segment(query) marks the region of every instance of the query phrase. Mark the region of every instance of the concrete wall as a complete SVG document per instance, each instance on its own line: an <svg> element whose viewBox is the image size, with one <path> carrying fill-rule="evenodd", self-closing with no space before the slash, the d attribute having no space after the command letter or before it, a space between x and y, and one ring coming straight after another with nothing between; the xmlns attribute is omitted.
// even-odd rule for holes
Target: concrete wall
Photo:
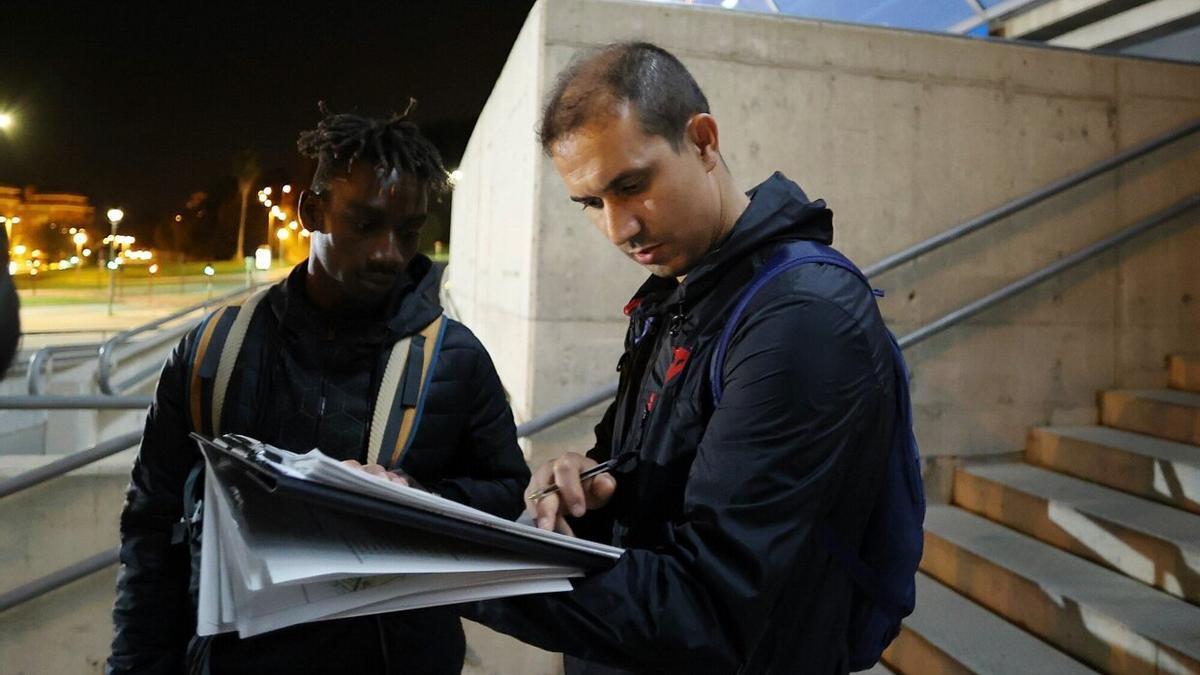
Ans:
<svg viewBox="0 0 1200 675"><path fill-rule="evenodd" d="M119 516L133 458L131 449L62 477L5 498L0 503L0 589L5 591L117 545ZM69 675L101 673L111 640L111 610L113 602L116 569L115 565L0 614L0 672L12 675L50 673ZM0 479L15 476L55 458L40 456L0 456Z"/></svg>
<svg viewBox="0 0 1200 675"><path fill-rule="evenodd" d="M518 416L526 419L612 380L625 322L620 310L645 275L588 226L534 141L537 105L574 54L615 40L647 39L677 53L705 89L721 129L723 152L739 182L748 189L778 168L835 211L836 245L863 266L1127 147L1200 117L1200 67L945 36L688 7L610 0L544 0L535 7L476 128L462 164L465 176L454 199L451 263L454 303L494 355ZM1115 386L1156 386L1165 382L1163 359L1169 351L1197 348L1200 323L1200 228L1196 212L910 350L917 430L927 456L1001 452L1019 449L1031 424L1095 421L1095 393ZM1200 139L1189 139L875 280L889 292L880 307L899 335L1197 191L1200 172ZM527 448L534 464L565 449L587 449L597 409L536 437Z"/></svg>

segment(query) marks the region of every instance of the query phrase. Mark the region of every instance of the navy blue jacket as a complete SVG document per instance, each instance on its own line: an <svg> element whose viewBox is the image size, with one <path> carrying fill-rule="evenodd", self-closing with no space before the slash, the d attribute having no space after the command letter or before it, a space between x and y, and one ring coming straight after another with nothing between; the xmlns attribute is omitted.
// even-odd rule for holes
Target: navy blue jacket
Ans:
<svg viewBox="0 0 1200 675"><path fill-rule="evenodd" d="M848 271L821 264L802 265L774 279L755 297L733 335L724 368L722 402L713 406L708 373L711 353L734 299L779 241L801 239L832 243L832 216L822 201L810 202L798 186L777 173L751 192L751 202L728 236L679 284L673 279L649 278L627 308L630 324L620 370L619 394L597 427L593 459L630 455L616 475L619 488L610 504L572 523L578 535L628 548L613 568L576 582L572 592L471 604L464 614L543 649L567 653L568 672L777 673L846 673L847 627L851 581L814 539L813 525L825 518L852 545L857 545L881 486L895 418L895 386L888 335L870 290Z"/></svg>

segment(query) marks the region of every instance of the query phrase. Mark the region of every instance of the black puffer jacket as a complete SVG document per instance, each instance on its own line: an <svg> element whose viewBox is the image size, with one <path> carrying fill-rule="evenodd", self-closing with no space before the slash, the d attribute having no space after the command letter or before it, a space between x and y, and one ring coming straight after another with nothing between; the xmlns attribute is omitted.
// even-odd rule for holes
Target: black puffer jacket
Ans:
<svg viewBox="0 0 1200 675"><path fill-rule="evenodd" d="M826 518L850 545L857 545L880 489L896 413L892 357L886 330L870 290L848 271L822 264L801 265L777 277L755 296L733 335L724 368L722 402L714 408L708 375L712 351L736 296L779 241L802 239L832 242L831 215L822 202L809 202L799 187L777 173L751 192L751 203L720 247L712 252L680 283L651 277L629 305L630 323L618 397L596 429L597 444L591 454L597 461L626 453L633 457L617 473L618 489L611 504L574 522L577 534L629 548L613 568L576 582L573 592L471 604L463 613L542 648L568 653L568 672L771 673L846 673L851 581L813 538L813 525Z"/></svg>
<svg viewBox="0 0 1200 675"><path fill-rule="evenodd" d="M191 562L187 545L170 544L172 527L181 517L184 479L200 457L194 443L186 437L191 427L185 398L188 358L197 337L195 330L183 339L165 365L148 419L121 520L122 543L109 673L264 672L459 673L463 662L464 642L460 621L452 610L441 608L301 625L241 641L230 633L211 639L195 638L195 601L188 591ZM429 260L416 259L379 315L353 320L325 315L309 303L304 290L305 263L269 292L252 319L228 392L223 431L248 434L282 448L303 452L315 447L336 458L364 460L372 407L391 346L400 338L419 331L442 311L430 297L434 286ZM447 326L416 435L399 466L428 489L483 510L512 519L520 512L529 473L517 443L512 415L490 357L473 334L453 320Z"/></svg>

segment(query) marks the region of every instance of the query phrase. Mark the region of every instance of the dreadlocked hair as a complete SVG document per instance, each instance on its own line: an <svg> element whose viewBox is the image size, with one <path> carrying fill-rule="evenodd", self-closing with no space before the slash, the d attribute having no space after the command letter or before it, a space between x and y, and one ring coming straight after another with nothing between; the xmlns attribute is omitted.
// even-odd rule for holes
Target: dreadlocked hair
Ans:
<svg viewBox="0 0 1200 675"><path fill-rule="evenodd" d="M317 106L324 117L314 129L302 132L296 145L302 155L317 159L318 165L313 181L314 188L323 187L332 168L343 167L346 173L351 173L355 160L371 161L377 169L385 171L395 170L414 176L436 195L446 194L450 188L450 182L439 152L408 117L417 102L411 98L407 107L402 113L395 113L387 120L376 119L348 113L332 113L322 100Z"/></svg>

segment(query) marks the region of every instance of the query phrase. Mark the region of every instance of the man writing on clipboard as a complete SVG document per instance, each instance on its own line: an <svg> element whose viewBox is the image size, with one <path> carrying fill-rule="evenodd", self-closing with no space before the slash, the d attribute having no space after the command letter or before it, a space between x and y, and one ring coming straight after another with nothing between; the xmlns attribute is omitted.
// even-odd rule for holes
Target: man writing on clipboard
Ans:
<svg viewBox="0 0 1200 675"><path fill-rule="evenodd" d="M627 548L614 567L575 582L572 592L491 601L464 606L464 615L544 649L566 653L566 673L846 673L851 665L853 582L815 534L826 527L852 550L859 546L883 486L900 413L899 361L869 288L858 275L837 264L800 264L780 273L749 296L742 295L781 252L832 243L832 216L822 201L809 201L798 186L777 173L744 195L722 158L717 124L698 85L677 58L652 44L612 44L566 69L547 101L539 138L574 200L604 236L652 275L624 308L630 319L617 397L596 428L596 446L585 456L569 452L534 471L526 506L539 526ZM614 461L613 470L582 482L579 476L603 461ZM731 318L741 297L749 297L738 320Z"/></svg>
<svg viewBox="0 0 1200 675"><path fill-rule="evenodd" d="M315 447L333 458L366 465L371 472L400 471L443 496L509 519L518 515L528 471L517 443L513 418L491 359L474 335L460 323L442 319L430 260L418 252L418 238L431 201L449 186L439 153L404 114L382 120L324 110L325 116L316 129L300 135L300 151L318 162L311 187L301 195L297 207L302 225L310 234L310 257L281 282L237 307L221 308L185 336L164 367L149 415L121 519L121 555L109 673L459 673L466 648L460 620L452 609L436 608L299 625L243 640L231 633L204 639L196 635L195 587L199 566L195 532L175 537L190 516L183 507L201 456L188 434L240 433L281 448L303 453ZM248 318L239 349L229 350L240 318ZM395 424L379 410L403 412L405 422ZM404 355L408 357L394 379L389 366ZM215 393L223 371L228 376L224 397ZM220 369L228 353L234 369Z"/></svg>

